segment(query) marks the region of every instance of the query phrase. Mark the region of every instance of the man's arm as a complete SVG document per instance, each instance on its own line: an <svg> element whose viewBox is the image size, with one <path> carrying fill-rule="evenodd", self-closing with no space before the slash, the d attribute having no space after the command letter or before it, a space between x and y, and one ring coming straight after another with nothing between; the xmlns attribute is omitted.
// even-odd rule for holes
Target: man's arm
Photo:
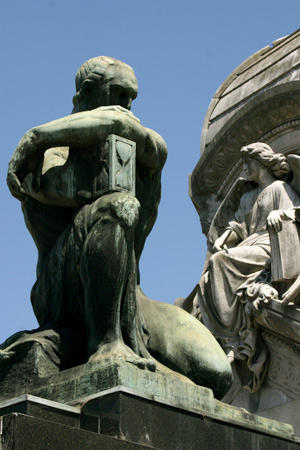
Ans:
<svg viewBox="0 0 300 450"><path fill-rule="evenodd" d="M45 124L34 128L27 132L19 143L10 161L8 170L7 181L10 190L13 195L21 201L24 197L25 193L21 186L24 177L31 171L29 168L34 166L34 161L40 161L46 149L53 147L63 146L76 147L76 149L92 147L96 144L106 139L109 134L115 134L136 142L137 156L137 162L153 171L160 171L166 158L166 145L161 137L156 133L144 127L133 117L120 111L109 111L98 108L94 110L78 113Z"/></svg>

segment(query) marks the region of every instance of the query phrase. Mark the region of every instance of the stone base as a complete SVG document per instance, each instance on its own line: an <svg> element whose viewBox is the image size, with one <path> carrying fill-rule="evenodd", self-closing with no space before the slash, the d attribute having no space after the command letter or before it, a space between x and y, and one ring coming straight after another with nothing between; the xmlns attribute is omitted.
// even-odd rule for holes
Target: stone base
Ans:
<svg viewBox="0 0 300 450"><path fill-rule="evenodd" d="M119 387L85 398L81 406L65 405L28 395L4 402L0 404L1 425L1 450L70 450L92 450L96 449L107 450L133 450L138 449L181 450L216 449L229 450L243 448L243 450L261 449L294 450L300 448L300 440L294 437L290 426L274 422L266 419L263 427L256 417L234 407L226 407L227 415L218 414L218 412L182 406L166 400L140 394L120 386Z"/></svg>
<svg viewBox="0 0 300 450"><path fill-rule="evenodd" d="M76 405L81 404L89 396L120 386L133 390L142 395L148 395L165 399L188 406L204 408L209 404L209 408L215 401L212 390L207 388L201 387L196 385L187 378L159 364L155 372L145 369L141 369L136 365L117 358L107 358L95 363L82 365L74 368L63 371L44 380L44 384L37 388L35 384L26 392L35 396L61 403Z"/></svg>
<svg viewBox="0 0 300 450"><path fill-rule="evenodd" d="M295 434L300 437L300 425L299 421L300 409L300 312L299 306L291 305L284 307L277 301L273 301L255 314L255 320L258 325L261 336L268 351L269 357L269 368L261 390L252 394L243 387L235 370L235 366L233 366L234 374L234 382L230 390L222 400L234 406L245 408L252 413L260 416L289 423L293 425Z"/></svg>
<svg viewBox="0 0 300 450"><path fill-rule="evenodd" d="M97 449L106 450L134 450L145 449L154 450L156 448L133 443L118 439L78 429L26 415L15 413L2 417L2 450L43 450L47 449L52 450L93 450Z"/></svg>
<svg viewBox="0 0 300 450"><path fill-rule="evenodd" d="M294 431L292 426L253 415L239 408L230 406L215 399L211 389L196 385L186 378L162 366L158 366L155 372L139 368L135 365L116 358L107 358L96 363L83 365L63 371L44 379L44 384L37 387L35 383L25 391L18 394L30 394L36 397L49 400L56 403L75 406L80 408L95 397L103 396L103 392L109 392L113 389L122 389L144 398L153 400L163 404L171 405L193 411L199 411L206 416L217 420L226 418L230 423L254 426L264 432L267 428L271 432L284 435L292 435ZM8 399L2 397L0 401L0 408Z"/></svg>
<svg viewBox="0 0 300 450"><path fill-rule="evenodd" d="M34 383L26 388L27 392L21 396L4 400L0 404L0 416L2 416L2 450L73 449L119 449L152 448L164 450L185 450L219 448L223 450L235 448L251 449L258 448L294 449L300 445L300 438L295 438L293 426L254 415L242 409L227 405L215 399L211 390L194 384L186 378L159 365L155 372L139 368L133 364L117 358L108 358L95 363L76 367L53 375L44 379L44 385Z"/></svg>

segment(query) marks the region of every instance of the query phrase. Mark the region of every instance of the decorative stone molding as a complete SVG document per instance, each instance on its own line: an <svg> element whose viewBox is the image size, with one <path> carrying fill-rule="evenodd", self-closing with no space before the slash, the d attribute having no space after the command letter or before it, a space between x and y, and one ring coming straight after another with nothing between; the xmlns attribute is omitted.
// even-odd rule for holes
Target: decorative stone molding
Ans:
<svg viewBox="0 0 300 450"><path fill-rule="evenodd" d="M300 368L299 364L300 346L286 340L280 338L272 333L266 332L262 332L262 337L268 348L269 352L269 368L266 381L270 386L280 390L290 397L300 401Z"/></svg>
<svg viewBox="0 0 300 450"><path fill-rule="evenodd" d="M278 126L273 129L262 136L261 137L261 141L264 142L268 142L274 137L276 137L283 132L287 132L294 129L300 129L300 119L296 119L285 123Z"/></svg>
<svg viewBox="0 0 300 450"><path fill-rule="evenodd" d="M265 330L261 330L261 335L263 339L268 345L278 349L278 348L286 350L288 352L293 354L297 356L297 358L300 357L300 344L298 344L294 342L279 336L279 335L269 331Z"/></svg>
<svg viewBox="0 0 300 450"><path fill-rule="evenodd" d="M294 306L286 307L291 310L296 314L285 314L284 308L280 304L279 302L271 301L270 306L266 305L261 311L257 311L255 315L254 319L257 325L265 329L270 330L276 330L280 336L280 339L287 339L300 347L300 322L298 318L299 310ZM278 306L274 304L278 302Z"/></svg>
<svg viewBox="0 0 300 450"><path fill-rule="evenodd" d="M273 87L251 99L233 116L227 122L216 135L212 142L208 146L201 157L191 176L190 183L190 194L199 215L203 228L203 232L207 234L209 226L220 203L235 181L241 174L240 147L256 141L270 142L277 136L290 130L300 129L300 80ZM211 196L209 206L207 200L207 196Z"/></svg>
<svg viewBox="0 0 300 450"><path fill-rule="evenodd" d="M270 137L275 135L276 131L281 132L286 123L294 122L294 128L300 125L300 91L277 96L279 97L270 99L267 103L263 101L239 119L234 117L232 128L229 124L222 138L218 139L218 134L215 139L216 144L203 155L203 163L201 160L201 166L197 166L192 176L192 184L193 194L199 195L216 193L220 187L224 178L228 177L228 173L238 161L239 157L239 151L242 146L255 141L260 141L264 135L272 130ZM205 157L209 152L209 158Z"/></svg>

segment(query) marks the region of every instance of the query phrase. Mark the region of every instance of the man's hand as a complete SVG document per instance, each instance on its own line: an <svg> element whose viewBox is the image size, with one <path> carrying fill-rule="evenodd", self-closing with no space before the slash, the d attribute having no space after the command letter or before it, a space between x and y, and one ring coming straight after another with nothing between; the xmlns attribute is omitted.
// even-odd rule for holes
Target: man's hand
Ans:
<svg viewBox="0 0 300 450"><path fill-rule="evenodd" d="M43 156L43 152L41 150L41 154L40 159L36 153L36 147L37 137L33 129L27 132L23 137L18 144L12 157L9 163L7 175L7 184L12 195L19 200L22 201L25 199L26 192L22 186L22 183L26 175L27 174L34 171L37 166L42 162L41 157ZM30 158L31 154L35 156L35 158Z"/></svg>
<svg viewBox="0 0 300 450"><path fill-rule="evenodd" d="M270 212L267 218L267 224L268 228L277 233L282 230L282 219L284 218L284 214L283 211L279 210L275 210Z"/></svg>
<svg viewBox="0 0 300 450"><path fill-rule="evenodd" d="M110 106L103 106L96 109L98 109L102 111L115 111L122 112L128 115L139 123L140 123L140 120L129 110L119 105L112 105Z"/></svg>
<svg viewBox="0 0 300 450"><path fill-rule="evenodd" d="M10 191L13 196L22 202L25 198L25 191L22 187L20 182L16 174L16 173L8 171L7 176L7 184Z"/></svg>

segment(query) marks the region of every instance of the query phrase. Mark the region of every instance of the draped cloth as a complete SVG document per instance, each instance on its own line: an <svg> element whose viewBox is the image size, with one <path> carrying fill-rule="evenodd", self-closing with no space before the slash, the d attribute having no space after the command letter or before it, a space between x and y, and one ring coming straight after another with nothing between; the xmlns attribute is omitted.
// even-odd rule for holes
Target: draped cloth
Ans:
<svg viewBox="0 0 300 450"><path fill-rule="evenodd" d="M41 329L51 329L58 330L59 334L63 334L64 356L65 360L74 356L74 346L77 345L78 364L82 363L82 357L86 352L87 339L86 326L87 314L90 314L84 301L85 293L83 280L85 276L85 283L89 283L89 278L81 270L81 262L83 250L90 235L93 231L96 223L112 214L112 204L120 198L125 198L128 204L138 201L129 194L121 193L114 193L103 196L92 203L85 205L75 213L70 224L65 229L47 256L31 293L31 299L33 308ZM141 310L138 308L136 296L137 282L137 266L133 243L128 256L128 272L126 276L125 285L119 312L123 337L124 341L136 354L144 356L145 348L143 332L146 328ZM102 305L106 309L109 301L108 295L105 290L99 295ZM98 268L99 272L104 269L107 262L103 261L102 265ZM98 236L99 241L109 236ZM68 365L68 361L62 361L62 365ZM90 275L97 276L97 272ZM61 353L58 348L57 353Z"/></svg>
<svg viewBox="0 0 300 450"><path fill-rule="evenodd" d="M233 221L229 222L228 228L236 233L239 238L239 243L236 247L221 251L211 256L208 269L200 280L199 299L202 321L221 343L225 351L233 350L236 359L247 359L249 369L255 372L250 388L256 390L262 381L262 375L266 370L267 355L258 338L257 331L253 329L245 312L246 292L260 278L267 282L271 282L270 262L271 250L269 234L267 228L267 217L272 210L287 210L299 205L300 201L298 196L288 183L277 180L262 190L258 188L246 193L241 197L240 204Z"/></svg>

